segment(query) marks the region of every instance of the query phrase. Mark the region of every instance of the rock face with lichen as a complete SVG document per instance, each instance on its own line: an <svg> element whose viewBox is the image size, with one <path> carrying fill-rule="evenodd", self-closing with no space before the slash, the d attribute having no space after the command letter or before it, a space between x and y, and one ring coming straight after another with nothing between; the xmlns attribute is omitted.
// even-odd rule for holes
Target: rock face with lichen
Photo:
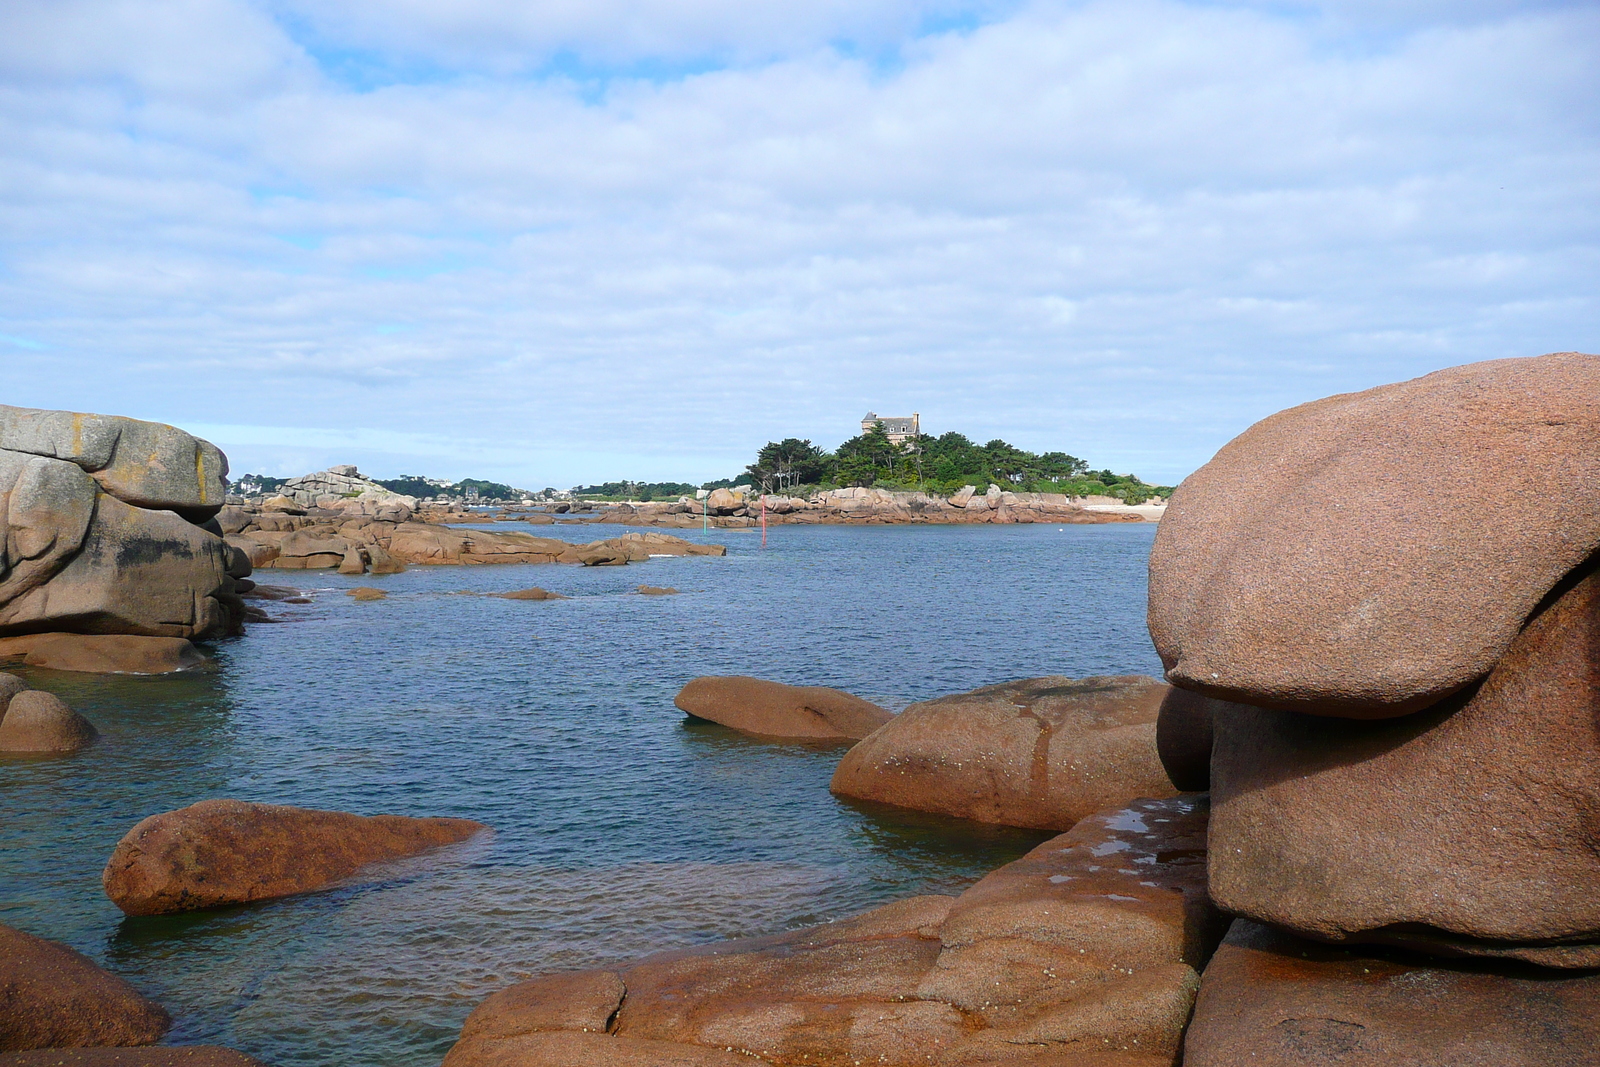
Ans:
<svg viewBox="0 0 1600 1067"><path fill-rule="evenodd" d="M223 505L227 460L216 447L173 427L125 418L0 406L0 636L48 631L208 639L237 631L243 612L233 581L250 573L209 524Z"/></svg>

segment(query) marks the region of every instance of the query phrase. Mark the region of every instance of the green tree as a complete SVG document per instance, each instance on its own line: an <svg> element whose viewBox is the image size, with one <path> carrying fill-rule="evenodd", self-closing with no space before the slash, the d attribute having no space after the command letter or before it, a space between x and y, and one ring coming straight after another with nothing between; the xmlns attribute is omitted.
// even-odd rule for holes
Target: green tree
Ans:
<svg viewBox="0 0 1600 1067"><path fill-rule="evenodd" d="M889 439L880 421L865 432L842 443L836 451L837 476L842 485L869 486L881 478L892 478L906 454L903 449Z"/></svg>
<svg viewBox="0 0 1600 1067"><path fill-rule="evenodd" d="M756 462L746 468L746 473L752 484L761 486L765 491L778 491L804 484L818 484L829 474L832 457L807 439L797 439L791 437L778 442L769 442L759 450Z"/></svg>

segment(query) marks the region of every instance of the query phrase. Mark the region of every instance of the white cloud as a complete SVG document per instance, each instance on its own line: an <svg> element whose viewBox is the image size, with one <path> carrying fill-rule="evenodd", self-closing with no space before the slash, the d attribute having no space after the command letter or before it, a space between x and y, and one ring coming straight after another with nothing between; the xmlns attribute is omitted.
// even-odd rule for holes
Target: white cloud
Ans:
<svg viewBox="0 0 1600 1067"><path fill-rule="evenodd" d="M920 37L912 29L953 11L888 0L875 6L386 4L387 23L361 2L295 10L216 0L171 5L76 1L6 6L0 18L0 334L45 347L0 346L11 402L152 414L178 423L283 426L304 437L265 444L319 466L354 451L391 474L426 466L409 447L439 448L440 463L480 462L519 484L730 474L765 439L794 434L836 444L864 410L920 410L925 426L1074 452L1100 464L1176 479L1250 421L1289 403L1475 359L1600 346L1596 297L1600 18L1592 7L1398 7L1381 16L1352 3L1295 13L1154 1L983 8L980 27ZM526 76L505 56L568 49L595 63L724 55L728 64L678 78ZM397 71L426 50L459 69L353 89L332 70L336 48L389 50ZM889 66L826 45L853 36L894 45Z"/></svg>

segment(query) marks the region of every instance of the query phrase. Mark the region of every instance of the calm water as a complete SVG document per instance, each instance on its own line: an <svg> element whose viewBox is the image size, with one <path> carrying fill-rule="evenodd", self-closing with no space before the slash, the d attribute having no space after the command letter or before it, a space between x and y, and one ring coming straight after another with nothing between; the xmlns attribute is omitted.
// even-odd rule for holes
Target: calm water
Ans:
<svg viewBox="0 0 1600 1067"><path fill-rule="evenodd" d="M658 948L769 932L840 916L902 895L959 889L1038 842L1041 836L845 804L825 789L841 748L756 743L715 725L689 725L671 703L677 688L697 674L741 673L844 688L889 707L999 681L1045 674L1160 673L1144 626L1145 569L1154 526L777 527L762 550L758 531L685 534L730 545L727 558L659 559L622 568L531 566L416 568L402 575L348 579L327 572L264 572L263 579L312 588L312 605L268 607L288 620L219 646L214 670L176 677L118 679L33 670L21 672L91 717L103 738L68 760L0 760L0 921L75 946L164 1004L177 1020L169 1043L226 1043L278 1067L435 1067L474 1004L493 989L541 971L619 960ZM327 893L177 918L124 919L100 891L100 870L118 838L145 815L220 796L362 812L471 817L494 827L494 834ZM540 585L575 599L522 603L468 595ZM342 591L357 584L383 586L389 600L355 604ZM679 587L680 596L635 596L639 583ZM584 541L595 531L556 527L554 534Z"/></svg>

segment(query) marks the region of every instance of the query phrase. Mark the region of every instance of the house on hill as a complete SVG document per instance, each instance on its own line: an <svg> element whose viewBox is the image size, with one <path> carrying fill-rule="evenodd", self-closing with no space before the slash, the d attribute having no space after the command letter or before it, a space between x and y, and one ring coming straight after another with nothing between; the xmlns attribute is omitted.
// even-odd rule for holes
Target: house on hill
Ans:
<svg viewBox="0 0 1600 1067"><path fill-rule="evenodd" d="M901 444L913 437L920 435L920 414L915 412L911 417L881 417L870 411L861 419L861 428L863 433L870 431L874 424L881 423L884 431L892 443Z"/></svg>

